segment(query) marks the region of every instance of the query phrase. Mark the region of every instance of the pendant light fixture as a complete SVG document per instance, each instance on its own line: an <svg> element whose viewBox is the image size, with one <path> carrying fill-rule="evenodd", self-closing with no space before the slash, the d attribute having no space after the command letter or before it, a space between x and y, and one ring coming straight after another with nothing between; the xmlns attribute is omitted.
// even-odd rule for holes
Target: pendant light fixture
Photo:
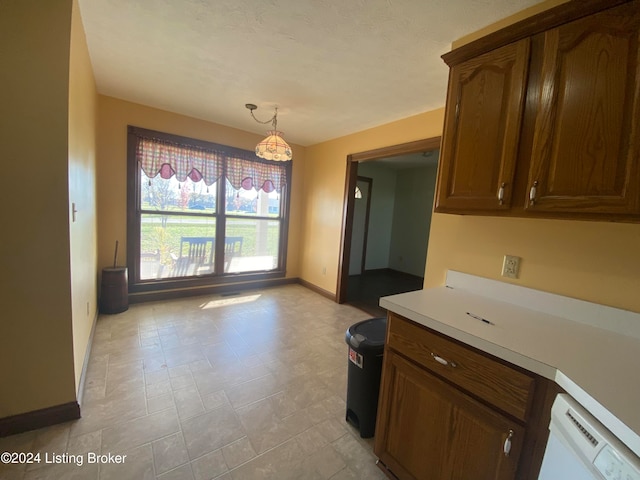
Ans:
<svg viewBox="0 0 640 480"><path fill-rule="evenodd" d="M261 121L256 118L253 112L258 107L254 104L246 104L245 107L250 110L251 115L256 122L263 124L271 123L274 129L267 132L268 136L257 144L255 151L257 156L268 160L281 161L289 161L293 158L291 148L282 137L283 133L277 130L277 106L275 112L272 118L266 121Z"/></svg>

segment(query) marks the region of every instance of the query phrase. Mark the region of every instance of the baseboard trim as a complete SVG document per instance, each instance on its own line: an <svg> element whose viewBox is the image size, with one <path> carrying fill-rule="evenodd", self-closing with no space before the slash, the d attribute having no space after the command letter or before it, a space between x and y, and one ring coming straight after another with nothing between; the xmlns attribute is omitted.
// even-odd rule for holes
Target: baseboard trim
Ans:
<svg viewBox="0 0 640 480"><path fill-rule="evenodd" d="M83 362L83 366L78 387L78 390L76 394L78 404L82 405L83 402L84 390L86 379L86 375L90 358L91 351L95 332L97 319L99 314L99 309L96 309L88 342Z"/></svg>
<svg viewBox="0 0 640 480"><path fill-rule="evenodd" d="M387 267L388 268L370 269L364 270L362 274L364 275L371 274L381 273L394 274L398 274L424 280L424 277L405 272Z"/></svg>
<svg viewBox="0 0 640 480"><path fill-rule="evenodd" d="M317 286L309 282L299 278L298 283L301 285L335 302L337 302L337 298L336 294L332 293Z"/></svg>
<svg viewBox="0 0 640 480"><path fill-rule="evenodd" d="M61 423L80 418L80 407L77 401L71 402L42 409L24 413L0 419L0 437L4 437Z"/></svg>
<svg viewBox="0 0 640 480"><path fill-rule="evenodd" d="M274 279L259 280L234 284L223 284L212 286L191 287L182 289L129 293L128 299L130 304L141 303L151 301L165 300L210 294L226 294L261 288L265 288L298 283L298 278L278 278Z"/></svg>
<svg viewBox="0 0 640 480"><path fill-rule="evenodd" d="M382 267L384 268L367 269L363 270L361 274L378 273L392 273L396 271L388 267Z"/></svg>

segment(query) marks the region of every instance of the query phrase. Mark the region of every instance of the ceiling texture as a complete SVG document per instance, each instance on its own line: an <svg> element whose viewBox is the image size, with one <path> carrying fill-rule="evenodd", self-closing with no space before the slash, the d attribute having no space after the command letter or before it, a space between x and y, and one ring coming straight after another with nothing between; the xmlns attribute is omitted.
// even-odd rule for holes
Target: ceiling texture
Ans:
<svg viewBox="0 0 640 480"><path fill-rule="evenodd" d="M258 105L255 115L259 120L268 120L278 106L278 126L289 142L307 146L442 107L445 103L448 69L439 56L450 50L452 41L539 2L532 0L78 0L99 93L263 135L270 126L255 123L245 106L246 102Z"/></svg>

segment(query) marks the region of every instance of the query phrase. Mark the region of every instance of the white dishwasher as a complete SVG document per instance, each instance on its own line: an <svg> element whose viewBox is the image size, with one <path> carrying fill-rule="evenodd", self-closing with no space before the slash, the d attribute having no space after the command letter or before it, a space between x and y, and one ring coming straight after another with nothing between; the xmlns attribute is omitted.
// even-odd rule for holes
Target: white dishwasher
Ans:
<svg viewBox="0 0 640 480"><path fill-rule="evenodd" d="M561 394L556 397L552 409L549 438L538 480L640 480L640 459L615 437L597 420L568 395Z"/></svg>

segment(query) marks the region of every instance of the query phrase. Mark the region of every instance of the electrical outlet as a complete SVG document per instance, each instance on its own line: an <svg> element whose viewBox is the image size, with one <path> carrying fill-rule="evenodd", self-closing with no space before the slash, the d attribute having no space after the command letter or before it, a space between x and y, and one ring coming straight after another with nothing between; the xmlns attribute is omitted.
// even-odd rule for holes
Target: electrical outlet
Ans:
<svg viewBox="0 0 640 480"><path fill-rule="evenodd" d="M504 257L502 269L502 276L516 279L518 277L521 258L517 256L505 255Z"/></svg>
<svg viewBox="0 0 640 480"><path fill-rule="evenodd" d="M326 275L326 267L325 265L322 269L322 275Z"/></svg>

